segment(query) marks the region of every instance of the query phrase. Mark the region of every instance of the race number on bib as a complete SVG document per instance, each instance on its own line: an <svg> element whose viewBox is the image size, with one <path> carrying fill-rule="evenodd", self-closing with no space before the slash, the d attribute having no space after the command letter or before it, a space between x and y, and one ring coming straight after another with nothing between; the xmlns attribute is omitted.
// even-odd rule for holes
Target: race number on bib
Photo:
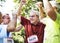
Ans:
<svg viewBox="0 0 60 43"><path fill-rule="evenodd" d="M33 35L27 38L28 42L29 43L33 43L38 41L38 39L37 35Z"/></svg>
<svg viewBox="0 0 60 43"><path fill-rule="evenodd" d="M0 38L4 38L7 37L7 28L6 30L7 26L8 25L0 25Z"/></svg>

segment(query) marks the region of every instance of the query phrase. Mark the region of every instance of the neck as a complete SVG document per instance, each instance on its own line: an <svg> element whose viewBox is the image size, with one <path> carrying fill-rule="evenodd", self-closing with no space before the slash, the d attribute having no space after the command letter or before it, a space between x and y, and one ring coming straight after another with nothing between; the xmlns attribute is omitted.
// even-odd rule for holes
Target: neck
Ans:
<svg viewBox="0 0 60 43"><path fill-rule="evenodd" d="M1 24L7 25L9 23L6 23L2 22Z"/></svg>
<svg viewBox="0 0 60 43"><path fill-rule="evenodd" d="M38 21L33 24L35 25L40 21Z"/></svg>

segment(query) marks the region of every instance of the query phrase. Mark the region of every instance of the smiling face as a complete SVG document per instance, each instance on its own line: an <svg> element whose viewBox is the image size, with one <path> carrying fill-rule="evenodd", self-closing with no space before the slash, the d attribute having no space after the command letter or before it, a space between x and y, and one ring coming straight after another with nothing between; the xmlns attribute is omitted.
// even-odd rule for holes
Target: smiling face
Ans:
<svg viewBox="0 0 60 43"><path fill-rule="evenodd" d="M30 14L29 18L31 23L34 24L38 23L39 21L39 16L37 14L39 13L32 11Z"/></svg>
<svg viewBox="0 0 60 43"><path fill-rule="evenodd" d="M2 17L3 23L4 24L8 24L10 22L10 18L9 15L5 15Z"/></svg>

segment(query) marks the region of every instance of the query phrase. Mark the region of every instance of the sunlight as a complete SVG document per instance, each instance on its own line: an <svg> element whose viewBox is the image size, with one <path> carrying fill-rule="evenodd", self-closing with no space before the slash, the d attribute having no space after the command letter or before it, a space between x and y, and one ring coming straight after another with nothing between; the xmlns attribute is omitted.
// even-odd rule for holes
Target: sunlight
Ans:
<svg viewBox="0 0 60 43"><path fill-rule="evenodd" d="M14 10L15 2L14 4L13 0L6 0L6 1L3 5L1 9L2 12L5 13L12 13L13 8Z"/></svg>

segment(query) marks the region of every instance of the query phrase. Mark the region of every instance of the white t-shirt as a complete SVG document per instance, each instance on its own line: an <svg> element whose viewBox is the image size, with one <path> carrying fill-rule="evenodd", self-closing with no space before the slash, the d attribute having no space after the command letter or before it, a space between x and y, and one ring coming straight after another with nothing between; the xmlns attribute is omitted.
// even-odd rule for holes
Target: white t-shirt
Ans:
<svg viewBox="0 0 60 43"><path fill-rule="evenodd" d="M6 38L7 36L7 25L0 25L0 38Z"/></svg>

